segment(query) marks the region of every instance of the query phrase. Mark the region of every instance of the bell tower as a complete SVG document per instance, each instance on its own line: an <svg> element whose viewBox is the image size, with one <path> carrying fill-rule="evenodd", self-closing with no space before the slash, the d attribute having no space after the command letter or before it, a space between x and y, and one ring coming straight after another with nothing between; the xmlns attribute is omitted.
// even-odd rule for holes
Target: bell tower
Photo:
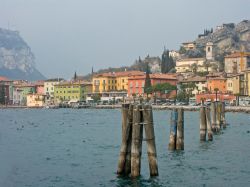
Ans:
<svg viewBox="0 0 250 187"><path fill-rule="evenodd" d="M214 60L213 44L212 42L208 42L206 45L206 59L209 60Z"/></svg>

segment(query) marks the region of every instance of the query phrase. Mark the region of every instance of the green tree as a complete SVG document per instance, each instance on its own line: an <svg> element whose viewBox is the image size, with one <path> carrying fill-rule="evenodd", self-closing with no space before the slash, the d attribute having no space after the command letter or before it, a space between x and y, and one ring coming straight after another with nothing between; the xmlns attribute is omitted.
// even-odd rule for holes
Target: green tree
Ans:
<svg viewBox="0 0 250 187"><path fill-rule="evenodd" d="M198 68L197 64L193 63L191 66L192 73L193 71L196 75Z"/></svg>
<svg viewBox="0 0 250 187"><path fill-rule="evenodd" d="M150 71L148 63L147 62L146 75L144 87L144 93L146 93L147 94L147 98L148 98L148 94L153 93L152 92L151 83L150 75Z"/></svg>
<svg viewBox="0 0 250 187"><path fill-rule="evenodd" d="M180 55L181 54L185 54L186 52L186 50L182 45L179 50Z"/></svg>
<svg viewBox="0 0 250 187"><path fill-rule="evenodd" d="M173 59L169 54L169 50L166 50L164 47L164 53L163 51L161 62L162 60L161 65L161 72L163 73L167 73L172 69L175 67L175 63Z"/></svg>

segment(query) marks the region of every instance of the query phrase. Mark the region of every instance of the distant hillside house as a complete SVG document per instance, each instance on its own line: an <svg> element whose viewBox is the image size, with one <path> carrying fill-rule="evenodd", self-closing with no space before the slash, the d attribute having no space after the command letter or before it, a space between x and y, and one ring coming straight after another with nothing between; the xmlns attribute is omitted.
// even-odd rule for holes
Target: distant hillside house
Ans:
<svg viewBox="0 0 250 187"><path fill-rule="evenodd" d="M185 42L183 44L182 42L182 46L186 49L184 50L192 50L196 48L196 43L194 42Z"/></svg>
<svg viewBox="0 0 250 187"><path fill-rule="evenodd" d="M180 73L195 72L209 72L216 71L213 67L213 65L219 64L214 60L213 42L208 42L206 45L205 49L206 51L206 57L200 58L183 58L176 61L176 73Z"/></svg>

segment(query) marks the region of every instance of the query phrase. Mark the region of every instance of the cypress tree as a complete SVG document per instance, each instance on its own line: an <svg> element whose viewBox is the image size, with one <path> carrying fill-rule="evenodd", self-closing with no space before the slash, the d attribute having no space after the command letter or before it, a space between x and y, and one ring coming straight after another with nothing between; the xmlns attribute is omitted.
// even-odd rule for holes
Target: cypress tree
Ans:
<svg viewBox="0 0 250 187"><path fill-rule="evenodd" d="M144 87L144 93L148 94L147 95L147 97L150 92L151 94L151 82L150 75L150 71L148 63L146 65L146 75Z"/></svg>

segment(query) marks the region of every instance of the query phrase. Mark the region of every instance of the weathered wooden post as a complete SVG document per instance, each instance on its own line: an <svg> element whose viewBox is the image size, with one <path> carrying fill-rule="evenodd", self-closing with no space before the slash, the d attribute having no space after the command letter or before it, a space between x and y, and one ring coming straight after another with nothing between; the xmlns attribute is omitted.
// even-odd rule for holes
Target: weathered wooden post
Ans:
<svg viewBox="0 0 250 187"><path fill-rule="evenodd" d="M176 150L184 150L184 110L185 109L181 108L179 109L178 110L178 115L177 128L176 143Z"/></svg>
<svg viewBox="0 0 250 187"><path fill-rule="evenodd" d="M175 150L176 148L176 142L177 126L177 122L178 114L176 109L175 109L171 111L171 115L170 130L170 136L168 149L171 150Z"/></svg>
<svg viewBox="0 0 250 187"><path fill-rule="evenodd" d="M147 149L149 165L150 173L151 176L158 176L158 170L157 157L155 141L154 128L153 123L153 119L152 106L148 105L145 105L143 111L144 126L146 139L147 143Z"/></svg>
<svg viewBox="0 0 250 187"><path fill-rule="evenodd" d="M211 127L211 119L210 112L210 108L208 108L210 107L206 108L206 127L208 135L208 141L212 141L213 139L213 133Z"/></svg>
<svg viewBox="0 0 250 187"><path fill-rule="evenodd" d="M131 156L131 177L136 177L140 176L141 159L142 139L142 132L143 127L141 121L142 123L141 114L141 105L135 105L133 111L133 120L132 133L132 137Z"/></svg>
<svg viewBox="0 0 250 187"><path fill-rule="evenodd" d="M210 107L211 109L211 127L213 132L217 131L216 130L216 103L214 102L212 102Z"/></svg>
<svg viewBox="0 0 250 187"><path fill-rule="evenodd" d="M223 128L226 128L226 124L225 113L225 102L222 102L221 105L221 121Z"/></svg>
<svg viewBox="0 0 250 187"><path fill-rule="evenodd" d="M129 130L128 115L129 104L122 104L122 142L121 146L119 159L118 163L118 167L117 174L121 175L124 174L125 168L126 155L128 142L127 142L129 134L128 133Z"/></svg>
<svg viewBox="0 0 250 187"><path fill-rule="evenodd" d="M201 106L200 109L200 141L206 141L206 117L205 110L205 106Z"/></svg>
<svg viewBox="0 0 250 187"><path fill-rule="evenodd" d="M216 132L219 132L220 130L221 117L221 113L220 102L216 102Z"/></svg>
<svg viewBox="0 0 250 187"><path fill-rule="evenodd" d="M132 136L132 132L133 116L133 109L134 105L130 104L129 106L128 117L129 128L130 126L129 130L128 135L129 133L128 140L127 151L125 165L125 170L124 174L127 175L129 175L131 172L131 152Z"/></svg>

